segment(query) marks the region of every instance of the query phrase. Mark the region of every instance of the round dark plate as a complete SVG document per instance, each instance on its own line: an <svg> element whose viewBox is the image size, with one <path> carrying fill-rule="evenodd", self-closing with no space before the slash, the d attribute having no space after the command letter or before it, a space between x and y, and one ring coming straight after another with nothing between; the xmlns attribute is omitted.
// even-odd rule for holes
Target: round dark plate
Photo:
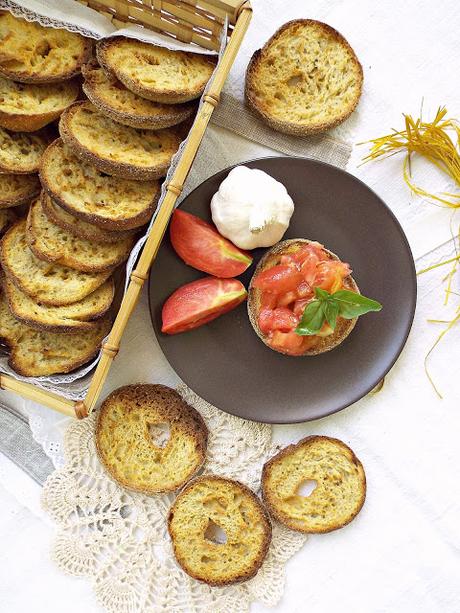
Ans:
<svg viewBox="0 0 460 613"><path fill-rule="evenodd" d="M173 250L166 235L151 271L149 285L150 308L157 339L168 361L185 383L201 397L226 412L251 420L273 423L292 423L317 419L343 409L366 395L390 370L404 346L412 324L416 301L416 280L414 263L408 242L398 221L381 199L357 178L331 165L301 158L274 157L245 162L246 167L262 169L284 184L295 203L295 211L285 238L306 238L319 241L353 267L354 276L362 293L383 303L382 311L360 317L351 335L336 349L315 357L288 357L269 349L258 339L248 319L246 304L206 325L193 331L171 336L161 333L161 308L166 299L177 287L205 275L183 263ZM205 181L183 201L180 207L210 222L210 199L230 170L226 169ZM257 262L266 249L253 250L254 264L240 279L247 287Z"/></svg>

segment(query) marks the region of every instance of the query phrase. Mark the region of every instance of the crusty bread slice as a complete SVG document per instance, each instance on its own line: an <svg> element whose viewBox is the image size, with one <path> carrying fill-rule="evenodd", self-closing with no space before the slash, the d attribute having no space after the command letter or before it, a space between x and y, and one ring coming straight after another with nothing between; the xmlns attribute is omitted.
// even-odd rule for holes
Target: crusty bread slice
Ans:
<svg viewBox="0 0 460 613"><path fill-rule="evenodd" d="M215 57L211 56L172 50L128 38L114 37L97 43L96 52L99 63L108 73L117 77L128 89L142 97L157 102L171 104L183 103L200 97L215 68L216 62Z"/></svg>
<svg viewBox="0 0 460 613"><path fill-rule="evenodd" d="M0 76L0 127L15 131L32 132L38 130L59 117L64 109L76 100L79 94L79 87L76 80L53 84L21 84Z"/></svg>
<svg viewBox="0 0 460 613"><path fill-rule="evenodd" d="M110 319L106 317L98 321L94 328L76 333L71 336L65 333L38 331L20 322L12 316L3 292L0 297L0 336L10 348L9 364L18 374L28 377L48 376L54 374L70 372L92 359L97 353L105 336L109 333L111 325Z"/></svg>
<svg viewBox="0 0 460 613"><path fill-rule="evenodd" d="M366 479L363 466L351 449L340 440L323 436L311 436L301 440L297 444L286 447L268 461L264 466L262 474L262 486L263 498L272 517L293 530L306 533L323 533L338 529L349 523L359 512L364 504L366 493ZM309 481L316 482L316 487L309 496L304 496L298 491Z"/></svg>
<svg viewBox="0 0 460 613"><path fill-rule="evenodd" d="M107 117L88 101L81 101L75 103L62 114L59 124L60 135L65 144L81 159L92 164L101 171L116 177L146 181L160 178L166 175L172 157L179 147L180 139L174 130L165 129L160 131L140 130L122 125Z"/></svg>
<svg viewBox="0 0 460 613"><path fill-rule="evenodd" d="M175 491L186 483L201 467L205 460L208 430L200 414L192 407L187 404L176 391L163 385L138 384L121 387L110 394L103 403L99 412L96 433L97 450L102 463L113 478L122 485L130 489L148 494ZM165 441L166 429L169 429L169 438Z"/></svg>
<svg viewBox="0 0 460 613"><path fill-rule="evenodd" d="M40 177L43 187L55 201L72 215L110 231L126 230L140 227L148 221L153 213L160 191L158 181L141 182L111 177L99 171L92 165L79 159L61 140L57 139L48 147L43 156L40 169Z"/></svg>
<svg viewBox="0 0 460 613"><path fill-rule="evenodd" d="M25 174L30 174L38 172L41 157L49 143L51 139L51 135L46 129L33 133L26 133L9 131L0 127L0 173Z"/></svg>
<svg viewBox="0 0 460 613"><path fill-rule="evenodd" d="M53 306L61 306L80 301L100 287L110 277L110 271L95 273L84 273L58 264L45 262L35 257L27 245L26 232L26 220L21 220L8 230L0 243L0 262L7 277L22 291L30 296L34 301Z"/></svg>
<svg viewBox="0 0 460 613"><path fill-rule="evenodd" d="M353 50L342 35L326 24L310 19L299 19L284 24L267 42L264 46L253 54L247 69L245 93L247 104L270 127L281 132L301 136L322 132L339 124L349 117L357 105L361 94L363 79L362 68Z"/></svg>
<svg viewBox="0 0 460 613"><path fill-rule="evenodd" d="M213 586L223 586L245 581L255 576L263 563L271 541L271 526L267 512L256 495L248 488L239 482L212 475L208 475L197 478L190 483L179 493L170 510L168 518L168 528L172 541L176 560L187 574L196 579ZM225 533L226 541L222 542L216 539L213 533L218 527Z"/></svg>
<svg viewBox="0 0 460 613"><path fill-rule="evenodd" d="M37 23L18 18L7 12L0 12L0 75L4 76L18 82L29 83L52 83L69 79L79 73L82 64L89 60L92 52L92 46L91 41L78 34L61 29L44 27Z"/></svg>
<svg viewBox="0 0 460 613"><path fill-rule="evenodd" d="M105 115L117 122L134 128L158 130L176 125L192 116L196 108L195 103L187 103L179 105L163 104L148 100L130 91L115 77L106 73L96 62L92 62L82 67L82 73L84 77L83 90L95 107Z"/></svg>
<svg viewBox="0 0 460 613"><path fill-rule="evenodd" d="M65 306L49 306L34 302L31 298L16 287L8 277L3 278L3 287L11 312L16 319L35 329L57 332L77 333L81 330L97 330L97 324L96 320L103 316L109 309L112 303L114 295L114 284L112 279L108 280L96 290L81 301Z"/></svg>
<svg viewBox="0 0 460 613"><path fill-rule="evenodd" d="M0 210L18 206L29 202L40 193L41 187L37 174L31 175L0 174Z"/></svg>
<svg viewBox="0 0 460 613"><path fill-rule="evenodd" d="M42 192L41 201L43 211L51 222L74 236L99 244L114 244L135 237L137 229L121 231L108 231L93 224L82 220L72 215L56 203L53 200L46 192Z"/></svg>
<svg viewBox="0 0 460 613"><path fill-rule="evenodd" d="M261 291L253 286L253 281L259 272L272 267L280 263L280 259L282 255L292 253L298 250L305 244L312 242L306 239L289 239L278 243L263 256L256 268L249 287L247 307L250 321L255 331L259 337L270 349L275 350L268 344L266 336L262 332L259 327L258 318L260 310L260 303ZM320 354L332 350L345 340L355 326L357 319L345 319L338 316L335 330L331 335L321 338L317 344L312 348L306 350L302 355L305 356L311 356ZM355 292L359 293L359 288L350 274L343 282L345 288ZM328 254L330 258L335 260L340 261L339 257L324 247L324 251Z"/></svg>
<svg viewBox="0 0 460 613"><path fill-rule="evenodd" d="M8 229L17 219L15 212L11 209L0 209L0 237L3 236Z"/></svg>
<svg viewBox="0 0 460 613"><path fill-rule="evenodd" d="M30 207L27 219L27 244L37 258L45 261L57 263L79 271L92 273L110 271L127 259L134 243L134 238L130 237L113 244L100 244L76 237L50 222L43 210L39 197Z"/></svg>

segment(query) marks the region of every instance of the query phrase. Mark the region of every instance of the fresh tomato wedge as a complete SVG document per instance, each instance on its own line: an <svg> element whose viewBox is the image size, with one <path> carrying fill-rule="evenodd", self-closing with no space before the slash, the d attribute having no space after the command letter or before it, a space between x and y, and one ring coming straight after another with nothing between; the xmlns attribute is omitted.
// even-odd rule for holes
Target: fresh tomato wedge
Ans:
<svg viewBox="0 0 460 613"><path fill-rule="evenodd" d="M174 249L185 263L197 269L217 277L229 278L242 274L252 263L252 257L246 252L241 250L228 240L220 235L214 226L187 212L178 209L173 212L170 227L170 238Z"/></svg>
<svg viewBox="0 0 460 613"><path fill-rule="evenodd" d="M272 348L284 354L296 356L301 355L307 350L315 346L318 342L318 338L314 336L301 336L292 331L288 332L274 331L268 342Z"/></svg>
<svg viewBox="0 0 460 613"><path fill-rule="evenodd" d="M279 330L287 332L293 330L298 324L299 320L290 309L283 307L278 307L274 309L262 308L259 314L259 319L258 321L260 329L263 334L268 334L275 330Z"/></svg>
<svg viewBox="0 0 460 613"><path fill-rule="evenodd" d="M253 287L266 291L278 294L292 290L295 290L296 288L303 280L301 272L295 267L284 264L279 264L261 272L256 276L253 282Z"/></svg>
<svg viewBox="0 0 460 613"><path fill-rule="evenodd" d="M175 291L164 303L162 311L162 332L169 334L175 334L196 328L209 322L234 308L246 299L247 293L241 282L235 279L227 279L211 277L206 277L182 286Z"/></svg>

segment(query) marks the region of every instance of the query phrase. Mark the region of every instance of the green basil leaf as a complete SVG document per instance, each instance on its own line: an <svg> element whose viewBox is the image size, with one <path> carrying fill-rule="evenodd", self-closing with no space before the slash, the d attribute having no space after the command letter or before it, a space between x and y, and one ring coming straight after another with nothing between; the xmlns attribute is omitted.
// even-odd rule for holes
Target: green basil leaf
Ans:
<svg viewBox="0 0 460 613"><path fill-rule="evenodd" d="M332 299L325 302L324 310L325 314L325 318L332 329L335 330L336 325L337 317L339 313L339 304Z"/></svg>
<svg viewBox="0 0 460 613"><path fill-rule="evenodd" d="M372 311L380 311L382 308L382 304L374 300L368 298L358 293L347 290L340 290L331 295L334 301L338 303L340 316L346 319L352 319L356 317Z"/></svg>
<svg viewBox="0 0 460 613"><path fill-rule="evenodd" d="M321 329L325 320L325 316L322 302L318 300L312 300L306 307L302 316L301 320L295 330L298 335L316 335Z"/></svg>
<svg viewBox="0 0 460 613"><path fill-rule="evenodd" d="M316 287L314 288L315 296L318 300L325 300L329 298L330 298L331 294L329 292L318 287Z"/></svg>

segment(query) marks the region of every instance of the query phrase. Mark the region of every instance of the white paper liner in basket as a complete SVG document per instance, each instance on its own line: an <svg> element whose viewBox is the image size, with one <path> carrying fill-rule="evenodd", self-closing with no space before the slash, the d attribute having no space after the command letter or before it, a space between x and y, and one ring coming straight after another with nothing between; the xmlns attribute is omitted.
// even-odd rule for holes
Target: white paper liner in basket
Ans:
<svg viewBox="0 0 460 613"><path fill-rule="evenodd" d="M109 20L95 11L84 6L75 0L60 0L59 4L45 0L0 0L0 10L8 10L18 17L22 17L49 27L63 28L80 33L88 37L96 39L118 36L127 36L176 50L191 51L204 54L216 54L193 44L183 43L167 36L135 26L120 30L116 30ZM43 377L22 377L9 367L7 356L0 355L0 372L10 375L17 379L49 391L58 393L72 400L80 400L84 398L92 377L92 373L100 358L100 353L95 359L86 365L70 373ZM126 279L124 293L126 291L132 271L165 196L167 184L171 178L177 166L188 138L182 142L172 159L170 167L162 185L159 201L145 235L138 240L126 263ZM225 20L222 31L216 71L226 46L227 20ZM214 77L215 71L206 88L208 90ZM199 110L204 102L200 99ZM69 344L73 340L69 334Z"/></svg>
<svg viewBox="0 0 460 613"><path fill-rule="evenodd" d="M247 582L222 588L212 588L187 576L175 562L166 525L166 518L174 495L149 496L130 492L122 488L107 475L97 458L94 434L96 415L92 414L89 418L79 421L73 420L65 434L64 445L65 465L50 476L44 486L42 502L44 508L57 524L57 531L52 550L53 558L64 572L90 580L99 604L110 613L154 612L189 613L193 611L208 611L214 613L243 613L249 610L251 602L258 601L267 606L275 606L284 592L284 569L286 562L305 544L306 536L273 523L272 541L267 557L257 575ZM246 421L213 408L183 384L178 390L187 402L200 412L209 429L207 456L204 472L216 474L241 481L255 491L259 490L262 465L277 451L272 442L270 425Z"/></svg>

